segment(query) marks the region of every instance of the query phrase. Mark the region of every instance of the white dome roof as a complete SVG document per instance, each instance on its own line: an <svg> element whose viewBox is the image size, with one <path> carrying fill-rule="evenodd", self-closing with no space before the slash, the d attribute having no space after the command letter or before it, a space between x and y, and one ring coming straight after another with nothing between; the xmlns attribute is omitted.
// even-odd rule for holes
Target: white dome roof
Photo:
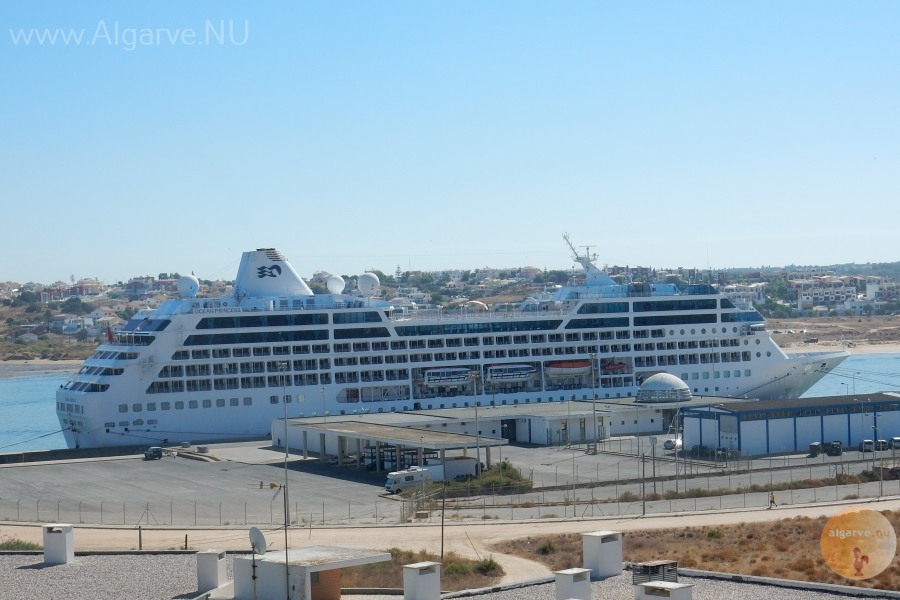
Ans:
<svg viewBox="0 0 900 600"><path fill-rule="evenodd" d="M686 401L691 399L691 394L689 386L679 378L669 373L658 373L648 378L640 385L637 397L637 402L659 402Z"/></svg>

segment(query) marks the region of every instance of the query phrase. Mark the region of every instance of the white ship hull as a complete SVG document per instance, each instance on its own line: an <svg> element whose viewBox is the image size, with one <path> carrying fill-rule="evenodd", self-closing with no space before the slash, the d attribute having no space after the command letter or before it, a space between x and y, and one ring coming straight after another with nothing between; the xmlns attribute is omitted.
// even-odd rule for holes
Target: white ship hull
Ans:
<svg viewBox="0 0 900 600"><path fill-rule="evenodd" d="M642 381L654 373L667 372L683 379L695 394L766 399L798 397L849 355L846 351L789 357L772 340L757 313L728 306L723 297L707 286L617 286L588 269L585 284L564 289L534 310L535 301L501 314L478 311L399 311L383 300L343 294L337 289L316 297L277 251L245 252L232 296L216 299L192 297L190 284L184 299L169 301L151 313L136 316L111 342L103 345L57 393L57 410L69 447L155 445L267 436L273 419L461 407L493 403L509 405L593 398L634 398ZM595 368L572 369L565 377L559 377L559 362L588 360ZM440 369L454 378L443 384L436 376ZM362 291L372 293L371 283L360 280Z"/></svg>

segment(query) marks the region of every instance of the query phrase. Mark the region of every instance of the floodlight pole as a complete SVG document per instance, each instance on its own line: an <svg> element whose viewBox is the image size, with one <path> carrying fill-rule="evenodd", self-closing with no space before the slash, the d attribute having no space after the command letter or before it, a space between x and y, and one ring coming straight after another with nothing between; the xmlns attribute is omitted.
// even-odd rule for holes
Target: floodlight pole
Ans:
<svg viewBox="0 0 900 600"><path fill-rule="evenodd" d="M591 367L590 371L591 375L592 401L592 413L594 433L593 451L596 453L599 440L598 426L597 422L596 405L597 395L596 391L595 372L594 365L596 358L596 353L590 353L589 355L591 363Z"/></svg>
<svg viewBox="0 0 900 600"><path fill-rule="evenodd" d="M289 559L288 554L289 548L288 529L290 520L289 515L288 480L288 463L289 455L287 402L286 389L286 371L288 366L287 362L283 361L279 363L279 369L281 373L283 391L282 400L284 411L285 441L284 468L284 492L283 496L284 506L284 530L285 552L285 569L286 599L290 600L290 590Z"/></svg>
<svg viewBox="0 0 900 600"><path fill-rule="evenodd" d="M480 477L481 472L480 449L480 437L478 413L478 403L477 384L480 372L474 369L472 372L473 384L473 392L476 430L476 458L477 462L476 469Z"/></svg>

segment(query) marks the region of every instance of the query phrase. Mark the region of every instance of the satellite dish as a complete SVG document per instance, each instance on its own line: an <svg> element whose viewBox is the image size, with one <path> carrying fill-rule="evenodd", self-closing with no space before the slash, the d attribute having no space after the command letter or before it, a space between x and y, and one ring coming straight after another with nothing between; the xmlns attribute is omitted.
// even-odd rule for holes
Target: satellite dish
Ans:
<svg viewBox="0 0 900 600"><path fill-rule="evenodd" d="M364 273L363 275L359 276L357 286L361 294L366 297L370 297L377 291L380 286L379 278L373 273Z"/></svg>
<svg viewBox="0 0 900 600"><path fill-rule="evenodd" d="M341 276L333 275L327 279L326 283L328 291L332 294L336 295L342 293L345 287L345 282Z"/></svg>
<svg viewBox="0 0 900 600"><path fill-rule="evenodd" d="M256 554L265 554L267 550L267 544L265 536L260 529L256 527L251 527L249 534L251 547Z"/></svg>

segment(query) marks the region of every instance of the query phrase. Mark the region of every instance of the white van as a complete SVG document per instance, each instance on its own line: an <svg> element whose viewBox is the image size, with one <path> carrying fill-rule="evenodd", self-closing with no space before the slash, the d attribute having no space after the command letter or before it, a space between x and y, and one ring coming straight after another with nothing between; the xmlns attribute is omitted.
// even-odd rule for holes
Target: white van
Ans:
<svg viewBox="0 0 900 600"><path fill-rule="evenodd" d="M873 440L865 439L859 443L858 448L858 452L874 452L875 448L875 443Z"/></svg>
<svg viewBox="0 0 900 600"><path fill-rule="evenodd" d="M385 485L385 490L390 493L393 494L405 489L431 483L432 479L431 474L427 469L419 467L410 467L409 469L395 472L389 472L387 478Z"/></svg>
<svg viewBox="0 0 900 600"><path fill-rule="evenodd" d="M888 444L889 448L894 449L900 449L900 437L893 437L888 440Z"/></svg>

